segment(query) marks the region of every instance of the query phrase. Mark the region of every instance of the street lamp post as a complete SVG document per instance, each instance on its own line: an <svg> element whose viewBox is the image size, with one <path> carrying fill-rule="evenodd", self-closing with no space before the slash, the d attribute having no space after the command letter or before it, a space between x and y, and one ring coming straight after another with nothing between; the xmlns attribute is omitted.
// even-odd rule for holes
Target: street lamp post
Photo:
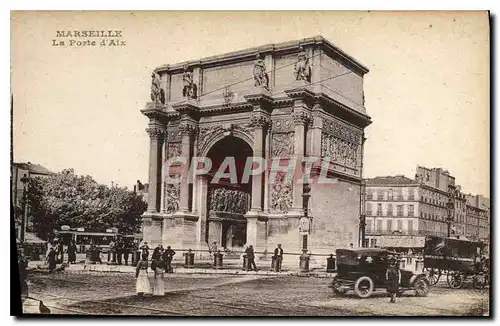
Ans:
<svg viewBox="0 0 500 326"><path fill-rule="evenodd" d="M21 243L24 243L25 239L26 226L27 222L28 210L28 188L27 190L29 179L25 173L21 179L22 184L23 183L22 205L22 213L23 211L21 225L20 239Z"/></svg>
<svg viewBox="0 0 500 326"><path fill-rule="evenodd" d="M303 202L304 218L308 219L309 221L308 203L311 195L310 194L311 187L307 184L304 184L302 198L303 196ZM307 246L308 239L308 235L303 233L302 238L302 251L307 250L308 244ZM309 231L308 229L307 234Z"/></svg>
<svg viewBox="0 0 500 326"><path fill-rule="evenodd" d="M447 211L448 213L446 221L447 223L447 236L450 237L451 233L451 227L453 220L453 214L454 204L451 198L450 197L446 205L447 207Z"/></svg>

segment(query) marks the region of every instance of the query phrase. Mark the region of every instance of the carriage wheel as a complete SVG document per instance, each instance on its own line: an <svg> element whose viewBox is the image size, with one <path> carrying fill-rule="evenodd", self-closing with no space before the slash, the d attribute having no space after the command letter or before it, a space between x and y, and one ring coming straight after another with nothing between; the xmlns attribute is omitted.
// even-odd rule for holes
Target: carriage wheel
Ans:
<svg viewBox="0 0 500 326"><path fill-rule="evenodd" d="M464 276L462 273L455 271L451 272L448 272L447 278L447 282L450 288L457 289L461 288L463 286L464 282Z"/></svg>
<svg viewBox="0 0 500 326"><path fill-rule="evenodd" d="M432 286L437 284L439 280L442 273L441 274L441 270L437 269L429 268L431 269L426 269L427 279L429 280L429 284Z"/></svg>
<svg viewBox="0 0 500 326"><path fill-rule="evenodd" d="M486 274L480 273L482 274L477 274L473 276L473 287L477 289L484 289L486 286L487 282L487 278Z"/></svg>

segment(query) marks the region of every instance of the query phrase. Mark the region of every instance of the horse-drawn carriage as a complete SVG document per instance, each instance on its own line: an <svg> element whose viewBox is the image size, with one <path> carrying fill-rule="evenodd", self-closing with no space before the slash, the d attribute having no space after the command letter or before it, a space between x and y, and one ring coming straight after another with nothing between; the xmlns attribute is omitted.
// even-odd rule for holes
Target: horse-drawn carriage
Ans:
<svg viewBox="0 0 500 326"><path fill-rule="evenodd" d="M484 244L480 242L433 236L426 237L424 252L424 266L430 285L436 285L442 275L446 274L447 285L451 288L457 289L462 287L466 281L472 281L474 288L483 288L488 284L489 268L489 259L484 258L483 254Z"/></svg>

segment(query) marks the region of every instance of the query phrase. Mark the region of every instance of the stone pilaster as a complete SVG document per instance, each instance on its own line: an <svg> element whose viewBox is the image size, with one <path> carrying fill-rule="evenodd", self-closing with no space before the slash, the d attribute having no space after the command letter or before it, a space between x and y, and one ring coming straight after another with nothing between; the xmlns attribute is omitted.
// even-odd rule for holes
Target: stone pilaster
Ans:
<svg viewBox="0 0 500 326"><path fill-rule="evenodd" d="M306 137L307 129L311 120L311 115L308 103L310 103L313 98L313 94L304 88L302 89L298 89L286 91L287 95L294 99L294 105L292 114L294 123L294 153L292 158L296 163L296 167L294 179L292 208L288 215L299 217L304 215L303 204L303 189L302 185L297 183L299 179L302 179L303 173L303 159L306 153Z"/></svg>
<svg viewBox="0 0 500 326"><path fill-rule="evenodd" d="M252 113L251 122L254 128L254 142L253 153L254 157L261 157L265 159L266 147L266 137L271 121L269 111L270 105L272 102L269 91L263 88L256 88L256 92L257 93L245 96L246 100L253 104L254 108ZM264 173L258 175L252 176L252 195L251 208L249 212L250 214L257 215L263 210L263 187Z"/></svg>

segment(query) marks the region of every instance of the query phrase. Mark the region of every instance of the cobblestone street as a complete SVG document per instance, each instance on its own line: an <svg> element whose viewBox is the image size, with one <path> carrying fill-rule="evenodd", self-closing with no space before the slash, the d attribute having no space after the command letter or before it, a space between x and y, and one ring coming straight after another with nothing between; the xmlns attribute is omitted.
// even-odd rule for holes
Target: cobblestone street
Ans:
<svg viewBox="0 0 500 326"><path fill-rule="evenodd" d="M166 297L150 297L140 298L135 295L135 277L129 273L90 273L67 273L48 275L31 275L30 297L40 299L56 314L162 315L169 316L333 316L378 315L409 316L426 315L430 316L483 315L488 312L488 289L476 290L468 288L457 290L448 289L444 283L432 288L428 296L424 298L416 297L410 292L406 293L394 304L390 304L386 292L378 291L370 299L359 299L350 293L343 297L334 297L328 286L332 279L315 277L240 275L179 275L175 274L166 276ZM38 313L38 301L28 299L25 303L25 313Z"/></svg>

